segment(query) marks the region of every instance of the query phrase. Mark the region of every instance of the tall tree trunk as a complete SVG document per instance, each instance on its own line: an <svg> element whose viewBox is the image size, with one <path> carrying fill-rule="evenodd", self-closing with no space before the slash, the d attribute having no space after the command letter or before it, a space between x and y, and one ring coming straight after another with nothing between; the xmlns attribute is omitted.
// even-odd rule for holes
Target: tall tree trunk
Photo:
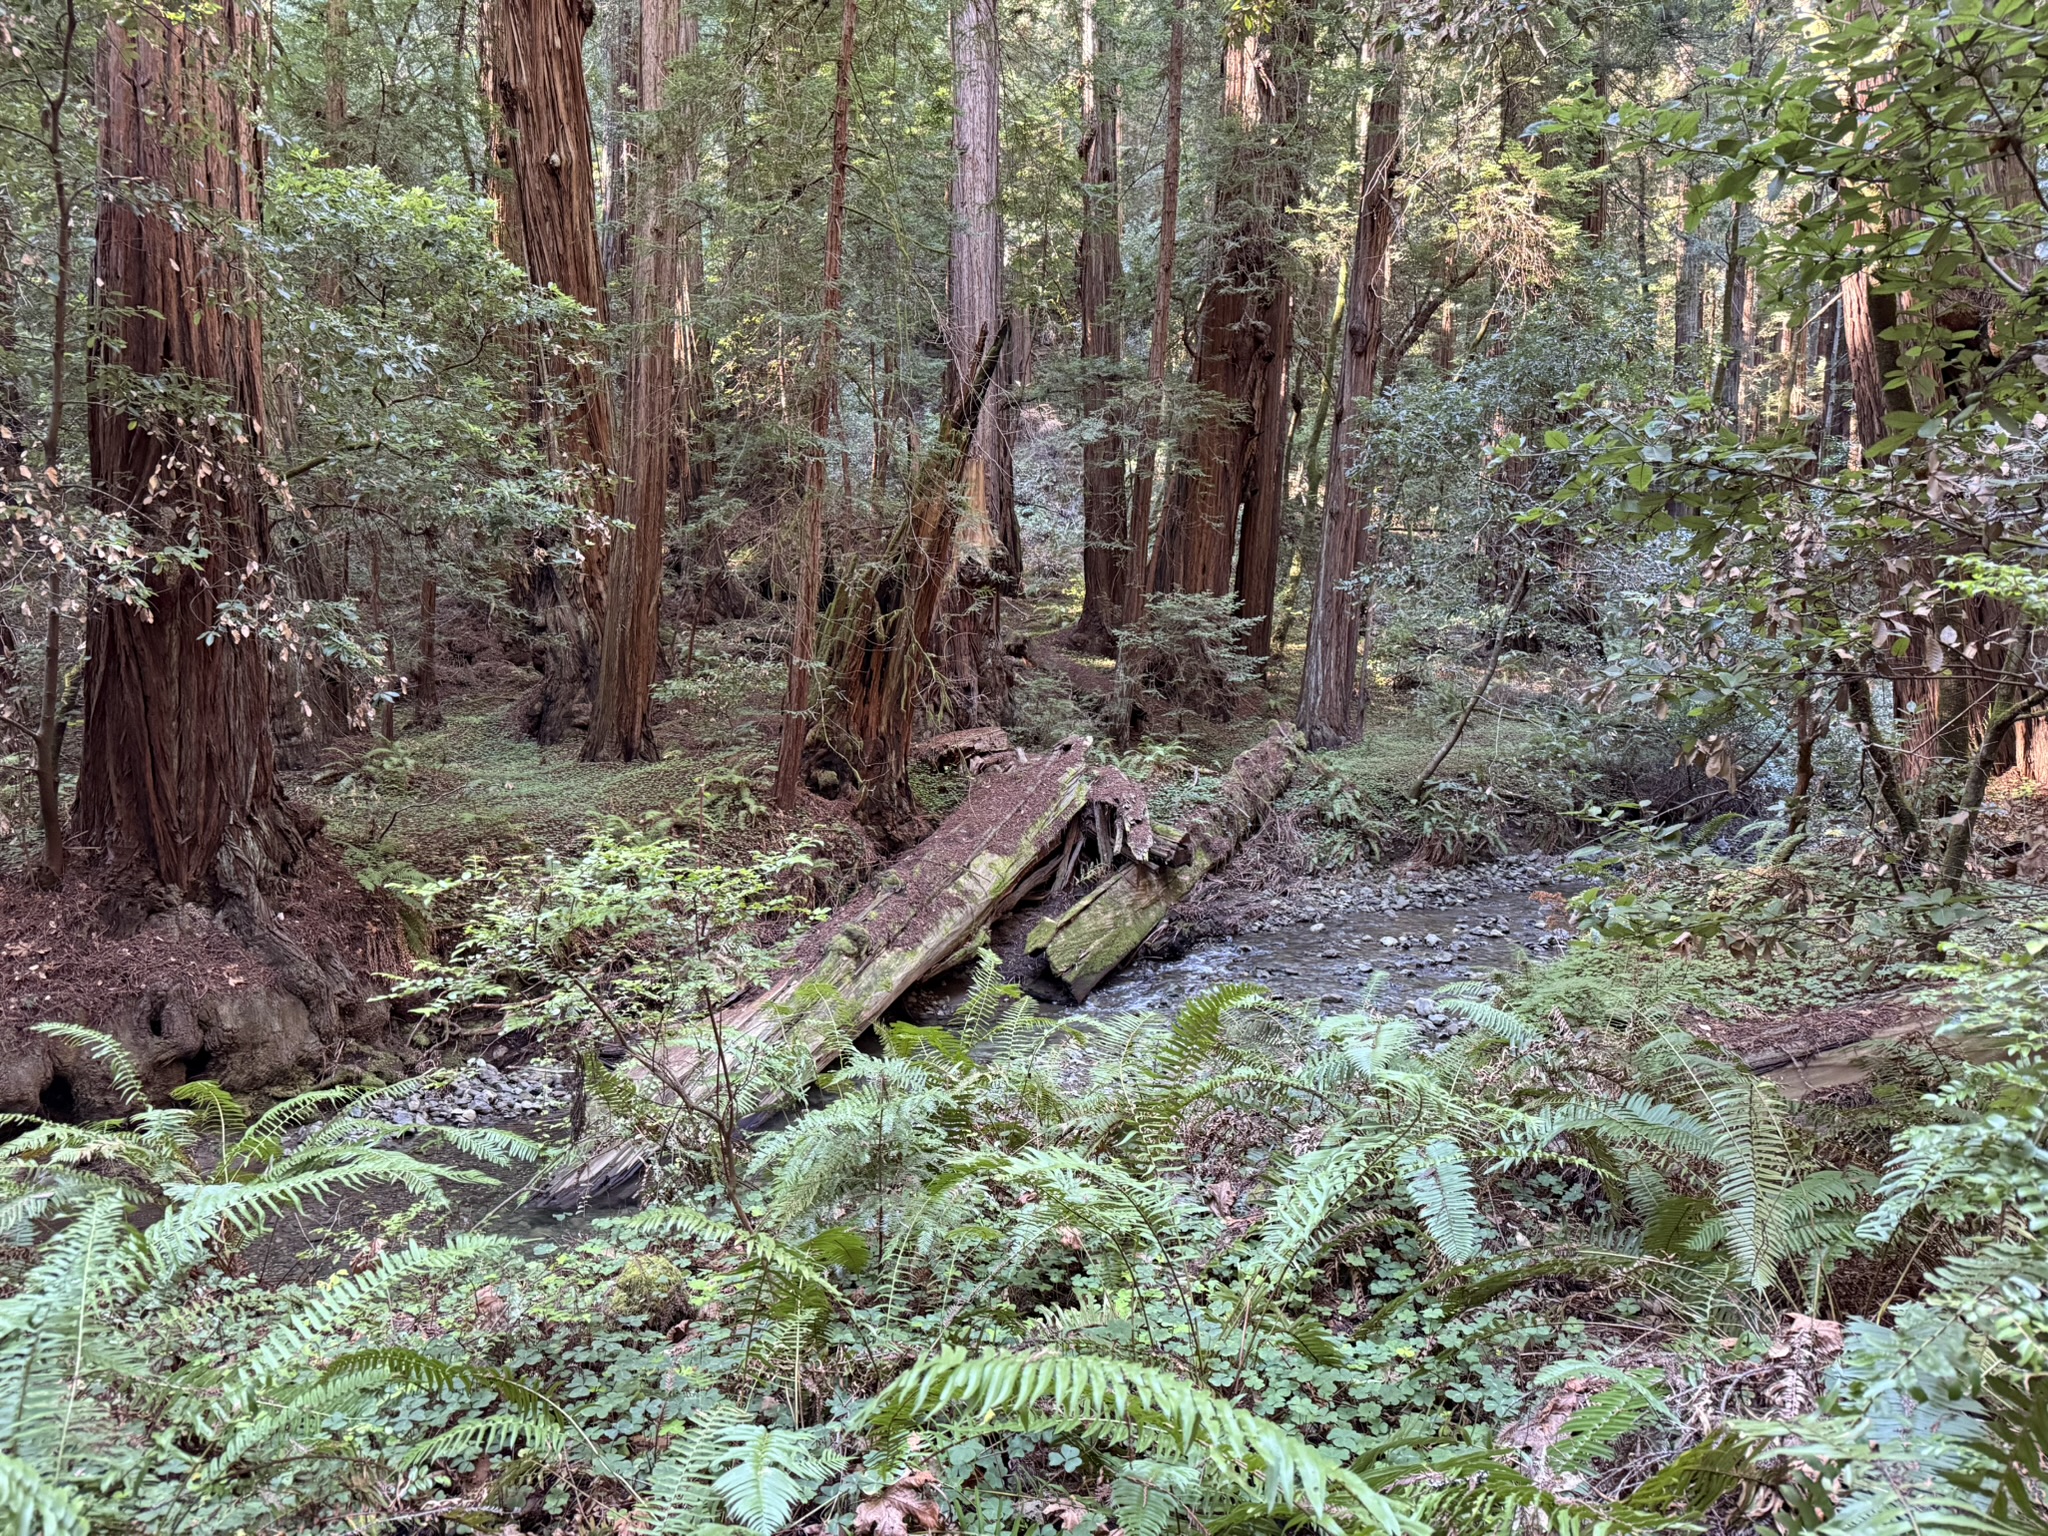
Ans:
<svg viewBox="0 0 2048 1536"><path fill-rule="evenodd" d="M1403 55L1398 35L1383 45L1381 57L1388 71L1372 97L1363 151L1359 207L1347 290L1319 554L1307 639L1298 721L1313 751L1340 745L1352 738L1355 672L1361 605L1351 585L1360 555L1366 501L1356 477L1365 446L1359 417L1375 395L1384 329L1388 260L1398 208L1395 185L1399 165Z"/></svg>
<svg viewBox="0 0 2048 1536"><path fill-rule="evenodd" d="M1016 340L1004 308L1004 233L1000 205L1000 76L998 0L961 0L953 22L955 176L951 196L947 391L951 397L974 375L982 340L1001 331ZM1011 447L1006 410L1013 365L1008 352L1000 359L962 471L965 495L944 616L944 668L953 718L963 726L1001 721L1008 713L1008 667L1000 645L1002 590L1015 589L1018 573L1010 526L1015 521Z"/></svg>
<svg viewBox="0 0 2048 1536"><path fill-rule="evenodd" d="M1146 433L1132 490L1129 516L1131 555L1124 596L1123 623L1134 624L1142 617L1145 598L1153 586L1152 509L1156 444L1162 430L1164 380L1171 343L1170 327L1177 240L1177 219L1181 170L1185 43L1184 0L1174 0L1165 70L1165 141L1161 185L1157 257L1146 381Z"/></svg>
<svg viewBox="0 0 2048 1536"><path fill-rule="evenodd" d="M816 658L817 613L822 582L824 509L828 491L827 445L832 434L839 388L836 359L846 193L850 162L850 102L857 16L855 0L842 0L840 43L835 80L830 178L824 248L820 330L812 402L812 439L806 452L801 569L794 616L775 784L776 801L781 810L795 809L803 777L803 750L809 733L811 674Z"/></svg>
<svg viewBox="0 0 2048 1536"><path fill-rule="evenodd" d="M1752 271L1743 251L1747 205L1735 204L1732 211L1725 256L1723 293L1721 353L1715 391L1716 403L1727 413L1740 433L1742 429L1746 379L1753 366L1755 304Z"/></svg>
<svg viewBox="0 0 2048 1536"><path fill-rule="evenodd" d="M622 138L621 164L613 172L628 183L627 204L636 224L630 244L633 331L623 398L624 445L619 513L631 526L614 552L597 696L583 753L586 759L655 759L659 755L650 724L651 693L658 661L661 581L665 562L666 501L675 413L676 324L681 294L681 258L676 201L682 177L675 145L648 142L660 132L649 114L633 136ZM642 0L636 73L641 111L658 114L667 103L666 75L691 42L678 0Z"/></svg>
<svg viewBox="0 0 2048 1536"><path fill-rule="evenodd" d="M1075 638L1104 653L1113 648L1112 629L1121 619L1130 545L1121 438L1108 419L1121 352L1119 321L1113 307L1122 273L1118 216L1115 100L1106 98L1098 78L1100 50L1095 0L1080 0L1082 223L1077 264L1083 374L1082 403L1097 435L1083 447L1081 492L1084 533L1082 606Z"/></svg>
<svg viewBox="0 0 2048 1536"><path fill-rule="evenodd" d="M327 0L324 60L324 120L327 154L335 163L346 163L348 159L347 136L348 132L347 47L350 31L348 0Z"/></svg>
<svg viewBox="0 0 2048 1536"><path fill-rule="evenodd" d="M605 319L606 293L597 235L591 120L582 59L583 38L594 16L591 0L496 0L491 30L491 88L500 118L500 147L514 187L509 210L517 215L516 251L535 286L553 286ZM610 482L614 461L612 408L606 376L594 358L578 361L568 382L572 409L549 437L561 462L584 472L583 523L575 539L577 560L543 542L521 574L524 597L543 625L543 679L529 712L529 729L539 742L559 741L585 712L596 683L613 497Z"/></svg>
<svg viewBox="0 0 2048 1536"><path fill-rule="evenodd" d="M1611 192L1610 177L1610 152L1605 131L1601 129L1593 147L1587 167L1594 177L1591 199L1581 217L1581 226L1590 245L1597 249L1603 245L1610 219ZM1595 65L1592 82L1594 95L1605 105L1610 91L1611 75L1604 57Z"/></svg>
<svg viewBox="0 0 2048 1536"><path fill-rule="evenodd" d="M1263 461L1285 444L1285 376L1291 339L1291 301L1283 265L1284 224L1299 189L1299 168L1291 133L1307 87L1299 60L1309 23L1301 9L1282 3L1262 18L1233 12L1223 48L1224 107L1230 141L1216 191L1217 254L1196 324L1193 383L1210 398L1204 418L1185 442L1161 509L1153 589L1226 595L1236 586L1242 615L1254 621L1246 646L1257 657L1268 651L1278 508L1269 492L1280 480ZM1248 560L1237 562L1240 523L1247 534ZM1268 20L1270 31L1256 30L1257 19Z"/></svg>
<svg viewBox="0 0 2048 1536"><path fill-rule="evenodd" d="M271 548L258 464L264 424L261 332L253 281L235 241L259 222L260 149L247 96L259 45L258 21L235 0L222 0L201 25L150 12L106 25L98 59L97 97L105 105L93 291L105 317L89 380L91 466L95 495L130 518L145 552L175 544L207 551L198 564L151 567L152 594L143 604L103 600L90 615L84 739L75 830L115 865L125 888L144 887L142 904L124 909L134 922L156 903L150 889L209 904L238 900L262 916L267 882L290 868L305 842L276 776L270 724L270 670L264 642L222 607L231 598L255 610ZM159 388L210 388L225 406L199 422L163 404Z"/></svg>

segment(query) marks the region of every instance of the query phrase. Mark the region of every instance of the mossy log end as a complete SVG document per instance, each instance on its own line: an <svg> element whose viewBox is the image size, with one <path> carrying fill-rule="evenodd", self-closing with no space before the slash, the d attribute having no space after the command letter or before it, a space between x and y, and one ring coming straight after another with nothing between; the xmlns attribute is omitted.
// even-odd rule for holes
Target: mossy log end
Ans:
<svg viewBox="0 0 2048 1536"><path fill-rule="evenodd" d="M1124 866L1063 913L1038 924L1026 940L1027 953L1043 956L1047 965L1079 1002L1139 947L1206 873L1230 858L1291 780L1300 744L1292 726L1277 725L1263 742L1238 756L1222 780L1216 801L1195 813L1164 864L1141 862Z"/></svg>

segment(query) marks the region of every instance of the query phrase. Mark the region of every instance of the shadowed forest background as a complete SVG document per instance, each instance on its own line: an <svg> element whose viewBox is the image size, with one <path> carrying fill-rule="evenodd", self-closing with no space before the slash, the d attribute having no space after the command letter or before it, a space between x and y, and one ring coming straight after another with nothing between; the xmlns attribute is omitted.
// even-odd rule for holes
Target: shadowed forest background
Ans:
<svg viewBox="0 0 2048 1536"><path fill-rule="evenodd" d="M2048 903L2048 13L2034 0L1411 4L1408 0L287 0L164 7L0 0L0 1506L23 1533L329 1531L1164 1536L1171 1532L2048 1532Z"/></svg>

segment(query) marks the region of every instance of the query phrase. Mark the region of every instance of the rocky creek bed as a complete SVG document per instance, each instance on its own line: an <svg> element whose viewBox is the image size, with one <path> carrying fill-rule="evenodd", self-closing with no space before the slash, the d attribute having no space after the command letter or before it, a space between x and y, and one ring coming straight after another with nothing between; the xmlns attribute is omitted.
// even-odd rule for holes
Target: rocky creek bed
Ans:
<svg viewBox="0 0 2048 1536"><path fill-rule="evenodd" d="M1568 878L1555 858L1529 854L1463 870L1382 871L1304 878L1282 892L1206 891L1192 922L1160 937L1080 1005L1046 1004L1045 1012L1085 1027L1087 1018L1146 1009L1170 1009L1205 989L1237 981L1257 983L1276 997L1334 1011L1362 1003L1414 1013L1433 1034L1459 1027L1431 998L1445 983L1479 980L1557 951L1569 938L1557 923ZM437 1162L470 1169L484 1166L423 1134L432 1128L499 1127L554 1146L567 1140L572 1067L546 1060L503 1066L478 1058L360 1100L348 1113L405 1126L400 1136ZM254 1268L272 1278L318 1278L410 1203L401 1192L367 1190L322 1209L309 1209L249 1254ZM484 1229L531 1238L574 1242L599 1217L630 1203L630 1195L597 1209L551 1212L524 1200L528 1176L518 1168L492 1170L499 1183L452 1187L453 1210L438 1219L454 1230ZM966 987L965 967L907 994L895 1015L933 1022L948 1020Z"/></svg>

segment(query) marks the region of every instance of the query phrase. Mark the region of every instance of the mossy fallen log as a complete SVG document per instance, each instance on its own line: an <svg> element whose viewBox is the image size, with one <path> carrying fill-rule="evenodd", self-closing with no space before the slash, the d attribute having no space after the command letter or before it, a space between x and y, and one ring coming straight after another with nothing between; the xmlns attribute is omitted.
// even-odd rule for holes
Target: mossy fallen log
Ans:
<svg viewBox="0 0 2048 1536"><path fill-rule="evenodd" d="M850 1037L872 1025L912 986L958 959L993 920L1007 911L1034 874L1061 849L1071 823L1086 805L1093 772L1087 762L1088 739L1071 737L1041 757L991 767L976 778L967 796L934 833L884 868L861 894L804 939L760 992L727 1012L720 1021L725 1039L742 1035L804 1042L822 1069ZM555 1175L542 1199L551 1206L572 1205L623 1184L637 1173L644 1159L636 1145L599 1145ZM708 1082L706 1055L692 1046L674 1045L655 1051L653 1064L628 1068L629 1076L664 1093L698 1093Z"/></svg>
<svg viewBox="0 0 2048 1536"><path fill-rule="evenodd" d="M1150 850L1154 861L1125 864L1064 912L1037 925L1026 939L1026 953L1039 955L1079 1002L1141 945L1205 874L1230 858L1292 779L1299 739L1291 726L1276 725L1265 741L1239 755L1219 782L1215 800L1194 813L1168 853L1163 836Z"/></svg>

